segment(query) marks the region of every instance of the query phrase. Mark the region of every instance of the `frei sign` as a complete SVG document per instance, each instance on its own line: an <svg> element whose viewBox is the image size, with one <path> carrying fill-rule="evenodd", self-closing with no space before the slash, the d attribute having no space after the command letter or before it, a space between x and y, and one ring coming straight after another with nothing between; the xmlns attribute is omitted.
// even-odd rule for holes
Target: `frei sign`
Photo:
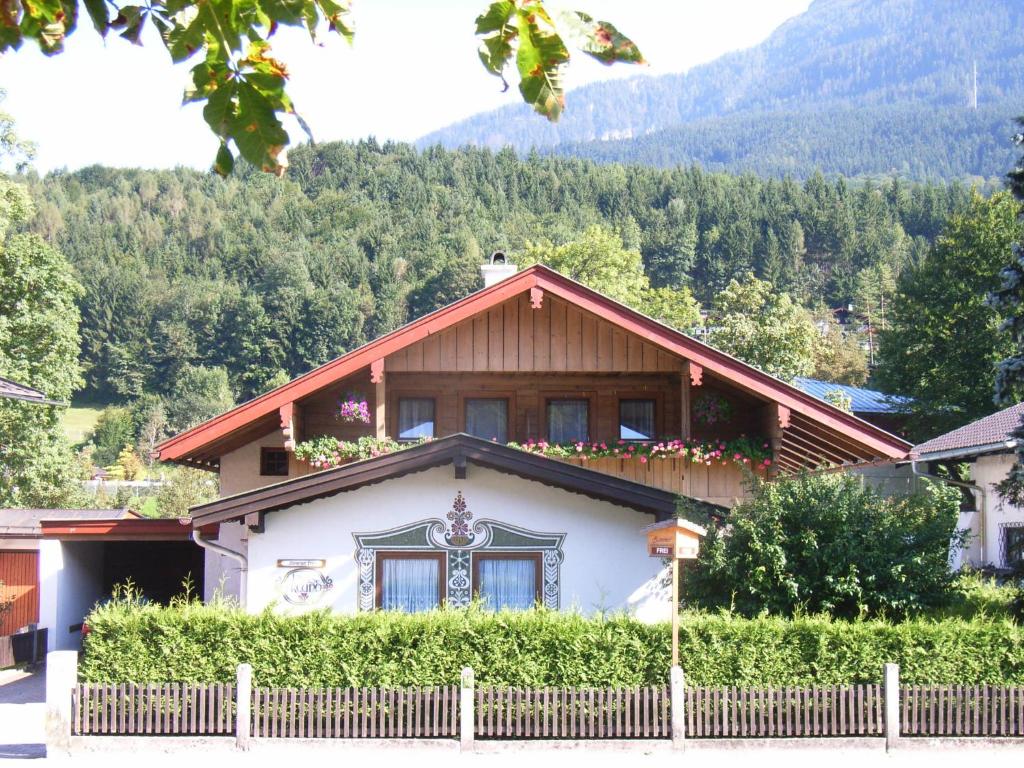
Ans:
<svg viewBox="0 0 1024 768"><path fill-rule="evenodd" d="M682 559L695 559L698 555L700 538L706 535L706 529L686 520L678 519L672 519L655 524L644 529L647 535L647 544L649 556L659 558Z"/></svg>

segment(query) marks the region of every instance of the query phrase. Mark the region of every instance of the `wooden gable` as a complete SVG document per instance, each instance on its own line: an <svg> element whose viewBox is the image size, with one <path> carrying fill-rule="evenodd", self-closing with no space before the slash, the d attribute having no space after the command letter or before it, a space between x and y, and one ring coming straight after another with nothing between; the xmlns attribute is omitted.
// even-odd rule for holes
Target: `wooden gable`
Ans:
<svg viewBox="0 0 1024 768"><path fill-rule="evenodd" d="M529 293L524 293L393 353L385 358L385 370L389 372L492 372L679 373L684 361L634 334L550 294L544 297L539 308L533 308Z"/></svg>

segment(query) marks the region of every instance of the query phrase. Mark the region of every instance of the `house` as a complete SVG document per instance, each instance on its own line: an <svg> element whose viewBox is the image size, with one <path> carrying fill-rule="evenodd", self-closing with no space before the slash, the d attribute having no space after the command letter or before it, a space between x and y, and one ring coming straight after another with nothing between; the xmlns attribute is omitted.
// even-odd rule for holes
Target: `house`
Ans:
<svg viewBox="0 0 1024 768"><path fill-rule="evenodd" d="M486 287L160 444L156 458L219 473L222 498L192 509L194 526L219 525L219 542L207 542L206 587L221 583L252 612L273 604L285 612L323 606L342 612L466 603L474 595L494 606L521 607L539 601L553 608L628 609L642 615L667 608L660 590L662 563L647 554L642 528L673 515L685 499L729 507L748 493L744 473L765 475L827 465L858 466L906 458L909 445L891 433L665 326L539 264L517 272L513 265L484 265Z"/></svg>
<svg viewBox="0 0 1024 768"><path fill-rule="evenodd" d="M830 382L806 377L798 377L793 380L795 386L805 392L821 399L828 399L834 392L848 400L853 414L886 430L900 435L906 425L911 399L905 396L891 395L875 390Z"/></svg>
<svg viewBox="0 0 1024 768"><path fill-rule="evenodd" d="M1019 426L1024 415L1024 403L1020 403L922 443L913 449L917 461L927 464L932 475L942 466L970 465L969 502L963 509L958 527L970 531L970 541L965 551L957 553L959 563L978 568L991 568L997 571L1020 568L1024 562L1024 510L1001 499L995 486L1006 478L1016 459L1017 440L1011 433Z"/></svg>

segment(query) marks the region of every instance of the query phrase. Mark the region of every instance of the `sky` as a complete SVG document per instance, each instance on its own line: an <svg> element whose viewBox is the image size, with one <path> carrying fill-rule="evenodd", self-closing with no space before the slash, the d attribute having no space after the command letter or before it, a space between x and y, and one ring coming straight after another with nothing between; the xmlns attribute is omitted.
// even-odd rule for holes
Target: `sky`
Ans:
<svg viewBox="0 0 1024 768"><path fill-rule="evenodd" d="M375 138L408 141L479 112L513 103L520 97L515 87L502 94L499 80L485 72L477 57L473 22L488 0L355 0L356 38L352 48L334 34L313 44L302 30L284 29L273 38L274 54L289 65L291 98L319 141ZM32 43L0 57L0 86L8 95L0 108L15 117L18 134L38 145L34 167L41 172L99 164L123 167L165 168L180 165L208 169L219 144L203 122L200 106L180 104L193 61L175 67L157 36L149 33L139 47L112 35L104 42L84 18L61 55L45 58ZM777 25L807 9L808 0L578 0L567 6L611 22L638 43L650 65L605 67L582 54L574 55L566 76L569 88L613 77L681 72L733 50L747 48L766 38ZM287 124L293 143L305 138L294 124ZM570 90L567 109L573 109Z"/></svg>

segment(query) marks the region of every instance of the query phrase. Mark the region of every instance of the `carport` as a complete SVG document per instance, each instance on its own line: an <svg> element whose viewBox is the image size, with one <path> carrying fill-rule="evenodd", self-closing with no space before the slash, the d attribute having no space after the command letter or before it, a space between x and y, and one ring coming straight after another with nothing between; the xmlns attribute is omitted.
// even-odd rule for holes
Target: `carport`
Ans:
<svg viewBox="0 0 1024 768"><path fill-rule="evenodd" d="M43 520L39 559L40 587L40 623L50 628L48 644L50 650L79 650L84 619L95 604L109 596L115 586L131 580L145 599L163 604L182 592L185 581L190 578L195 594L202 596L204 584L204 550L191 540L192 528L189 520L136 518L96 520Z"/></svg>

